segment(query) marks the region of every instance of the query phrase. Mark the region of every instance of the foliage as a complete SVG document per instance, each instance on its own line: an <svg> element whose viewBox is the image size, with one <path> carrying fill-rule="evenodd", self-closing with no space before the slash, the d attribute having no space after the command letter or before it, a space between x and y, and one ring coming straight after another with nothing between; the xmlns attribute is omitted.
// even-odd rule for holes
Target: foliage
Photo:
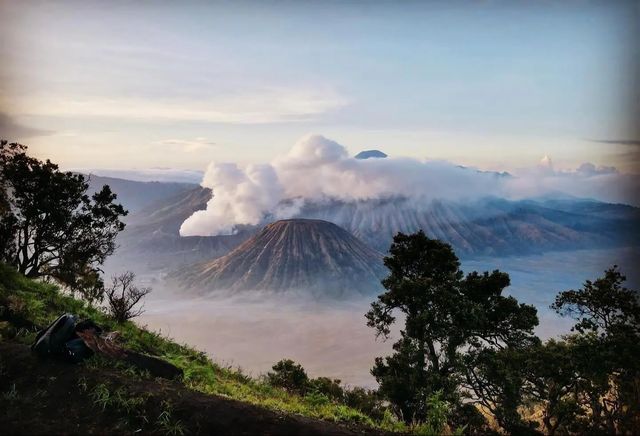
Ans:
<svg viewBox="0 0 640 436"><path fill-rule="evenodd" d="M164 434L169 435L175 435L179 436L183 435L185 431L181 421L176 420L172 417L173 407L169 402L163 401L162 405L163 409L156 421L157 424Z"/></svg>
<svg viewBox="0 0 640 436"><path fill-rule="evenodd" d="M341 381L337 379L331 379L327 377L318 377L309 381L309 390L312 392L316 392L325 395L329 399L333 401L340 402L344 401L345 392L342 386L340 385Z"/></svg>
<svg viewBox="0 0 640 436"><path fill-rule="evenodd" d="M544 343L536 341L526 346L499 350L485 350L465 356L468 373L474 379L469 381L485 390L479 397L480 403L493 414L500 426L512 433L525 434L537 431L538 426L546 434L567 433L590 434L637 434L640 430L640 330L638 321L640 310L637 292L623 287L625 278L615 266L605 272L603 277L593 281L587 280L582 289L560 292L552 306L562 316L570 316L577 320L572 330L576 332L561 339L551 339ZM525 420L519 410L523 405L532 405L540 411L540 422Z"/></svg>
<svg viewBox="0 0 640 436"><path fill-rule="evenodd" d="M17 218L12 211L12 203L9 195L10 191L10 186L9 182L4 174L4 171L0 170L0 261L9 261L15 258L17 254L16 247L14 239L18 229L18 222ZM10 144L5 141L0 141L0 169L5 167L12 158L18 154L24 152L25 147L19 144L15 143Z"/></svg>
<svg viewBox="0 0 640 436"><path fill-rule="evenodd" d="M308 391L309 385L309 379L306 372L302 366L289 359L283 359L275 364L272 368L273 371L267 373L267 379L272 386L282 388L289 392L303 395Z"/></svg>
<svg viewBox="0 0 640 436"><path fill-rule="evenodd" d="M0 260L12 265L20 272L29 277L49 277L57 280L75 291L86 285L93 287L98 286L97 273L101 264L115 249L115 237L125 226L119 219L127 213L120 204L114 203L116 196L107 185L91 196L87 195L88 183L83 175L60 171L57 165L48 160L44 162L27 155L25 146L2 140L0 147Z"/></svg>
<svg viewBox="0 0 640 436"><path fill-rule="evenodd" d="M356 386L349 389L344 389L344 403L350 407L359 410L377 420L381 420L383 417L385 409L382 405L380 397L376 391Z"/></svg>
<svg viewBox="0 0 640 436"><path fill-rule="evenodd" d="M527 363L530 349L537 346L533 343L528 347L513 347L498 349L483 348L479 349L471 349L463 358L465 370L465 385L474 394L473 399L491 413L499 426L511 433L524 434L535 432L536 423L524 420L518 410L528 396L525 388L523 366Z"/></svg>
<svg viewBox="0 0 640 436"><path fill-rule="evenodd" d="M547 394L539 396L545 403L545 430L552 432L558 429L574 432L607 433L640 433L640 302L638 292L622 286L626 279L620 272L616 265L605 271L604 276L594 281L587 280L582 289L560 292L552 306L561 315L573 317L577 322L572 329L578 333L567 337L561 342L551 341L544 346L547 357L559 360L563 373L546 365L546 373L550 382L538 384L547 388ZM531 362L539 363L530 370L534 377L545 375L544 366L536 356L531 356ZM565 396L552 390L561 381L568 385Z"/></svg>
<svg viewBox="0 0 640 436"><path fill-rule="evenodd" d="M111 315L117 322L121 323L138 316L143 313L143 306L135 307L140 303L143 298L151 292L151 288L148 287L140 288L134 285L135 275L132 271L127 271L125 273L112 277L112 282L110 286L104 290L104 294L106 297L109 311Z"/></svg>
<svg viewBox="0 0 640 436"><path fill-rule="evenodd" d="M503 297L502 292L510 284L508 275L498 271L480 274L476 272L463 276L458 259L449 244L426 237L423 231L411 235L397 234L384 261L390 272L382 283L387 291L380 296L366 315L369 326L375 328L378 336L388 337L395 319L394 311L400 311L404 316L404 328L400 333L400 338L393 346L394 354L384 359L377 357L372 372L379 383L381 394L393 404L406 422L425 421L432 411L429 399L437 394L454 408L461 407L462 384L465 373L462 363L461 350L501 349L524 346L534 339L532 331L538 322L535 308L519 303L512 297Z"/></svg>
<svg viewBox="0 0 640 436"><path fill-rule="evenodd" d="M605 337L615 335L640 335L640 305L638 293L622 286L626 278L619 270L616 265L605 271L604 276L593 281L587 280L581 290L570 290L559 293L551 307L563 316L573 317L577 322L571 329L580 333L586 333L591 332Z"/></svg>
<svg viewBox="0 0 640 436"><path fill-rule="evenodd" d="M283 359L275 364L272 368L272 372L267 373L266 379L269 385L282 389L288 392L304 396L306 402L315 406L323 405L329 403L341 404L357 410L378 421L383 420L385 408L377 392L360 387L347 388L342 386L340 380L326 377L309 378L303 367L290 359Z"/></svg>

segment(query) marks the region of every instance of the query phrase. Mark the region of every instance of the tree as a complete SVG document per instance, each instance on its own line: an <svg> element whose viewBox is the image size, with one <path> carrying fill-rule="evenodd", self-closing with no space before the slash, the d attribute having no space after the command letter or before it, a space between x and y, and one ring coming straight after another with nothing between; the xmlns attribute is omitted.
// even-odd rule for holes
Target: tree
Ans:
<svg viewBox="0 0 640 436"><path fill-rule="evenodd" d="M587 280L581 289L564 291L558 294L552 308L562 315L573 317L577 321L572 329L576 334L567 337L562 352L554 355L570 356L570 367L565 371L571 374L574 386L567 397L576 404L577 411L568 421L569 431L617 434L640 434L640 304L638 292L622 286L626 278L615 265L604 272L604 276L593 281ZM539 377L543 365L534 365L532 373ZM544 399L548 407L554 397L547 395ZM546 385L557 384L557 376Z"/></svg>
<svg viewBox="0 0 640 436"><path fill-rule="evenodd" d="M380 296L366 315L368 326L375 328L377 335L388 338L398 310L404 315L404 330L400 330L400 338L393 346L395 353L385 359L377 358L372 373L380 384L380 393L396 407L405 421L424 420L429 414L429 400L439 391L442 400L456 407L461 406L461 387L465 374L462 358L462 350L499 349L522 346L533 338L533 329L537 324L536 308L520 304L512 297L503 297L502 292L510 284L508 275L499 271L481 273L473 272L465 277L460 269L460 263L450 245L427 237L423 231L410 235L397 233L384 262L391 273L381 282L387 291Z"/></svg>
<svg viewBox="0 0 640 436"><path fill-rule="evenodd" d="M593 281L587 279L582 289L564 291L559 293L551 307L562 316L569 316L577 321L572 330L582 333L590 332L605 337L622 334L640 336L640 305L638 292L626 288L622 285L627 279L619 270L616 264L605 271L604 276Z"/></svg>
<svg viewBox="0 0 640 436"><path fill-rule="evenodd" d="M282 388L290 392L296 393L303 395L306 393L309 386L309 379L307 374L303 367L290 359L283 359L276 363L272 368L273 372L268 372L267 375L268 382L273 386Z"/></svg>
<svg viewBox="0 0 640 436"><path fill-rule="evenodd" d="M110 314L117 322L122 323L143 313L144 311L142 306L136 307L144 297L152 291L149 287L140 288L134 285L135 273L128 271L125 273L112 277L112 284L104 290L107 301Z"/></svg>
<svg viewBox="0 0 640 436"><path fill-rule="evenodd" d="M519 408L529 396L524 380L525 374L524 370L528 357L528 352L532 347L483 348L472 349L464 356L465 374L465 385L469 391L473 393L474 403L479 404L492 414L497 422L508 434L525 434L536 433L536 423L524 421L520 413Z"/></svg>
<svg viewBox="0 0 640 436"><path fill-rule="evenodd" d="M67 276L62 281L66 284L73 295L77 294L91 306L104 300L105 289L104 288L104 282L99 271L85 264L84 266L65 269Z"/></svg>
<svg viewBox="0 0 640 436"><path fill-rule="evenodd" d="M57 165L48 160L44 162L26 155L26 146L0 141L0 213L2 220L0 227L0 259L9 264L28 277L51 277L65 284L72 285L77 276L87 273L92 277L106 258L115 251L115 236L125 228L120 218L128 214L121 205L114 203L116 196L107 185L91 196L87 195L88 183L83 175L60 171Z"/></svg>
<svg viewBox="0 0 640 436"><path fill-rule="evenodd" d="M17 154L24 153L26 147L20 144L14 143L10 144L3 139L0 143L0 260L6 263L10 263L16 256L16 250L15 237L18 229L17 224L17 219L12 212L12 208L10 196L10 185L2 169L6 167Z"/></svg>
<svg viewBox="0 0 640 436"><path fill-rule="evenodd" d="M575 342L551 339L545 343L536 345L522 352L521 366L523 374L523 389L528 393L528 398L542 410L541 418L545 434L553 435L558 432L565 433L573 433L577 431L575 424L586 417L586 410L580 406L580 390L584 383L579 374L578 354Z"/></svg>

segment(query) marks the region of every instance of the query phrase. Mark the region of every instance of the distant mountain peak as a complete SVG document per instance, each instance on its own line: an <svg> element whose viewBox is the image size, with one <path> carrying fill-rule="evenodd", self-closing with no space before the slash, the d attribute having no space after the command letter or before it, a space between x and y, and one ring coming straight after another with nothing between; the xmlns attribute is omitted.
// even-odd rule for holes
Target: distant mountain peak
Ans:
<svg viewBox="0 0 640 436"><path fill-rule="evenodd" d="M384 158L388 157L388 155L381 151L373 149L374 150L365 150L355 155L356 160L357 159L361 159L380 158Z"/></svg>
<svg viewBox="0 0 640 436"><path fill-rule="evenodd" d="M344 229L330 222L316 219L288 219L271 223L227 255L213 260L188 267L174 274L175 278L188 288L216 291L297 291L308 292L316 296L333 298L361 294L373 294L380 290L380 279L387 273L382 261L382 254L371 248Z"/></svg>

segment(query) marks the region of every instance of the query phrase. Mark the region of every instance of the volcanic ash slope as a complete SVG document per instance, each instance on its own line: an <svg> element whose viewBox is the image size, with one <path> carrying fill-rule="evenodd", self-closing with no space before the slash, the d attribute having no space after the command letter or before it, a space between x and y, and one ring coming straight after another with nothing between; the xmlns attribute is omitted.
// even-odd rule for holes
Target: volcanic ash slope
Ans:
<svg viewBox="0 0 640 436"><path fill-rule="evenodd" d="M201 263L185 268L173 275L186 287L204 290L251 291L256 290L309 292L316 296L345 297L361 294L374 295L381 290L380 280L387 272L382 261L383 255L366 245L347 231L336 225L327 221L307 219L290 219L275 222L264 227L261 231L227 255L208 262Z"/></svg>

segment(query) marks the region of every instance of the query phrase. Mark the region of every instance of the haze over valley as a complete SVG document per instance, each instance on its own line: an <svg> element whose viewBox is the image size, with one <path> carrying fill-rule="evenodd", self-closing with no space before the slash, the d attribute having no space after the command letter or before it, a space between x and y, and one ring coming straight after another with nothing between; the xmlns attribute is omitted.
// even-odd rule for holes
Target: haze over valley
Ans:
<svg viewBox="0 0 640 436"><path fill-rule="evenodd" d="M586 278L594 278L614 262L626 271L631 287L640 282L635 266L640 258L639 209L632 206L569 195L556 191L530 198L501 198L491 194L470 199L385 195L378 198L344 198L282 199L273 208L288 211L284 220L277 220L277 213L265 209L257 223L237 223L230 234L181 236L180 229L191 216L210 207L216 188L169 184L165 189L164 184L141 184L139 189L160 188L161 194L147 195L145 200L131 198L133 212L127 217L128 227L119 237L119 253L107 262L106 272L132 267L156 290L148 299L142 321L152 328L208 351L218 362L241 367L255 375L266 373L274 362L286 356L302 363L311 374L332 376L354 385L375 386L368 370L373 357L389 353L392 342L376 340L363 316L381 288L379 280L386 275L382 259L396 231L411 232L421 229L452 244L461 259L464 271L500 269L511 274L509 293L539 309L540 323L536 331L544 338L567 332L571 323L558 317L548 308L558 291L579 287ZM513 179L514 175L476 173L474 169L456 168L490 180ZM573 173L563 177L581 177Z"/></svg>

